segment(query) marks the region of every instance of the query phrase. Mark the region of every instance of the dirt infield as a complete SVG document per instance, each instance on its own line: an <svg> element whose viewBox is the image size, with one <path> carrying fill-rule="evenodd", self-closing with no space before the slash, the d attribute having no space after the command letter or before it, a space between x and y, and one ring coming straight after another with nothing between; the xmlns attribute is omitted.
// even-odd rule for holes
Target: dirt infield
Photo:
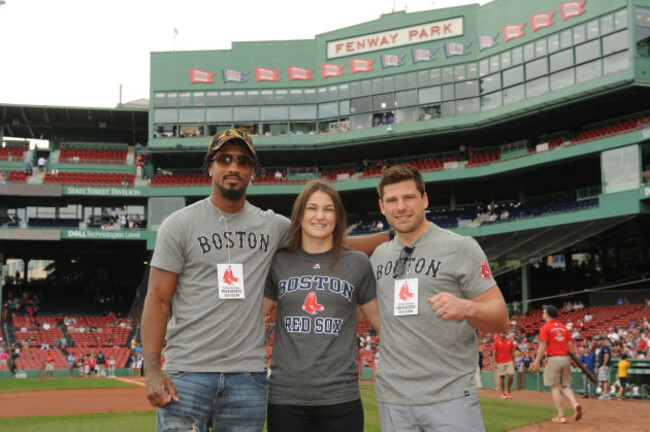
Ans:
<svg viewBox="0 0 650 432"><path fill-rule="evenodd" d="M154 410L146 399L144 386L136 388L124 388L38 391L0 394L0 417L13 417L131 411ZM560 430L570 430L574 432L609 432L618 430L628 432L648 432L647 411L650 407L650 402L632 401L618 401L614 400L604 401L591 399L587 400L579 398L583 406L584 418L576 423L570 417L567 424L559 425L549 421L517 429L512 432L547 432ZM531 391L513 391L513 400L521 402L546 405L552 405L550 393L542 393ZM500 398L500 393L488 390L479 390L479 397ZM143 379L129 377L128 381L144 384ZM510 401L503 401L504 405Z"/></svg>

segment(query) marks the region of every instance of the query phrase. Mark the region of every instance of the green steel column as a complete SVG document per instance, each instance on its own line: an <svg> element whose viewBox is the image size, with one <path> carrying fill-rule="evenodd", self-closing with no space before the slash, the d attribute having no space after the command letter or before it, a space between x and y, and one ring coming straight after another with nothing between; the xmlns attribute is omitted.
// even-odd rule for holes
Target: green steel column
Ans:
<svg viewBox="0 0 650 432"><path fill-rule="evenodd" d="M522 296L522 313L526 314L530 308L528 300L530 299L530 266L527 264L521 266Z"/></svg>

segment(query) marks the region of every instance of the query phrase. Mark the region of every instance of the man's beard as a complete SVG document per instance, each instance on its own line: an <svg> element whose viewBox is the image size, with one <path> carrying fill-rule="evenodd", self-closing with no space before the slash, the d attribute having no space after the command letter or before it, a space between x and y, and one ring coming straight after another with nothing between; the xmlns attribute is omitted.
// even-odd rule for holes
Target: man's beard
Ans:
<svg viewBox="0 0 650 432"><path fill-rule="evenodd" d="M217 189L218 188L223 198L232 201L239 201L245 194L247 188L232 189L224 187L220 185L217 185Z"/></svg>

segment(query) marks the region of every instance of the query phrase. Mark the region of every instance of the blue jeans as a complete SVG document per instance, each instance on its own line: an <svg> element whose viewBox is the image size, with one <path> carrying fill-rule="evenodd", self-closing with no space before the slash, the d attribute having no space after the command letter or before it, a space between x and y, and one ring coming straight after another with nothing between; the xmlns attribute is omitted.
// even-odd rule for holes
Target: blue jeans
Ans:
<svg viewBox="0 0 650 432"><path fill-rule="evenodd" d="M594 396L596 395L596 391L594 383L588 378L586 374L583 373L582 376L584 388L584 395L589 396Z"/></svg>
<svg viewBox="0 0 650 432"><path fill-rule="evenodd" d="M165 372L171 379L178 393L179 402L172 401L166 406L157 410L157 432L207 432L211 426L213 432L262 432L266 415L267 381L266 372L246 373L211 373Z"/></svg>

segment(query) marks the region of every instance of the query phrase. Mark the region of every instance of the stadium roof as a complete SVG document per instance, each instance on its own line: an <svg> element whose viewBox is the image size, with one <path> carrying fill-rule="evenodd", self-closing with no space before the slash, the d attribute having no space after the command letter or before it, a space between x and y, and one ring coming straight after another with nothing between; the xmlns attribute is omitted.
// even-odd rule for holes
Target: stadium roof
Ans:
<svg viewBox="0 0 650 432"><path fill-rule="evenodd" d="M69 141L113 142L117 143L142 144L147 144L148 116L148 100L139 100L123 104L115 108L79 107L39 106L0 104L0 131L0 135L13 137L54 140L64 138Z"/></svg>

